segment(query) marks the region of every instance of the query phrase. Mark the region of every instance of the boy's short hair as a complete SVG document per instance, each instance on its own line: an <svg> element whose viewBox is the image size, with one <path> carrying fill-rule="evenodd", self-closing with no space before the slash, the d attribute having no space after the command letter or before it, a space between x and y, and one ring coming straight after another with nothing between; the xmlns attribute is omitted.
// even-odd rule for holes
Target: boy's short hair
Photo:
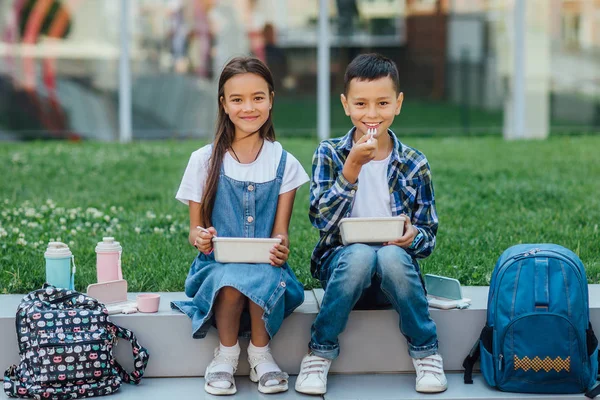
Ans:
<svg viewBox="0 0 600 400"><path fill-rule="evenodd" d="M350 83L355 78L360 81L370 81L389 76L394 84L394 88L397 94L400 92L399 77L399 73L396 64L388 58L376 53L370 53L368 54L362 54L353 59L346 69L344 79L344 94L347 94Z"/></svg>

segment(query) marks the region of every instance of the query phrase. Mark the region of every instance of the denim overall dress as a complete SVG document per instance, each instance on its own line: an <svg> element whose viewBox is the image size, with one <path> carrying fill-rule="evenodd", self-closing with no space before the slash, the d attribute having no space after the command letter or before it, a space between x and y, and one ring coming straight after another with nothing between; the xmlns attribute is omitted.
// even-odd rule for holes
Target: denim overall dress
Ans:
<svg viewBox="0 0 600 400"><path fill-rule="evenodd" d="M263 318L268 333L271 338L278 332L284 318L291 314L304 300L303 286L297 279L287 262L280 268L267 264L217 263L214 258L214 253L207 255L200 252L191 266L185 282L185 293L192 301L176 301L171 303L171 307L188 315L192 321L192 334L194 338L204 338L212 322L214 301L221 287L229 286L236 289L264 310ZM271 237L286 160L288 154L283 150L274 180L262 183L238 181L226 176L221 164L217 193L211 221L219 236L228 237L267 238ZM240 334L249 337L250 327L248 314L246 310L241 320Z"/></svg>

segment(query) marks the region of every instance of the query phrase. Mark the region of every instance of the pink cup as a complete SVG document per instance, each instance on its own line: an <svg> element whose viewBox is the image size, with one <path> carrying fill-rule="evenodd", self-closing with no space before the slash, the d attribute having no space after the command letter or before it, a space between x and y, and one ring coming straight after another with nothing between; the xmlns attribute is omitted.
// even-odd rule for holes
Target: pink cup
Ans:
<svg viewBox="0 0 600 400"><path fill-rule="evenodd" d="M157 312L159 308L160 298L159 294L146 293L142 293L137 295L137 307L139 312L146 313L153 313Z"/></svg>
<svg viewBox="0 0 600 400"><path fill-rule="evenodd" d="M123 279L121 267L121 258L122 248L119 243L115 241L113 237L104 237L102 242L98 243L95 250L97 254L97 262L96 266L97 270L97 282L99 283Z"/></svg>

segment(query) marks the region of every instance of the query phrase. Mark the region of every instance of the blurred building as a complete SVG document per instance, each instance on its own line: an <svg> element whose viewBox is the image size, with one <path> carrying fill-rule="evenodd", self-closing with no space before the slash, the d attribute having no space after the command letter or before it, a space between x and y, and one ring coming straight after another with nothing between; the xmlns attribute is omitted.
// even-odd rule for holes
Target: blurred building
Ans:
<svg viewBox="0 0 600 400"><path fill-rule="evenodd" d="M131 14L132 115L134 138L162 138L211 137L217 105L215 81L223 64L234 55L253 54L270 63L277 81L276 124L279 134L315 135L316 119L317 43L318 1L272 0L130 0ZM408 133L463 133L467 130L494 133L502 132L503 110L509 86L512 44L511 12L514 0L330 0L332 132L343 132L348 125L336 102L342 86L344 68L353 57L362 52L378 51L395 60L401 72L401 85L411 107L395 128ZM120 50L121 2L117 0L6 0L0 3L0 136L18 138L88 138L115 140L118 132L118 62ZM548 73L552 130L600 131L600 0L549 0L548 15L536 16L547 21Z"/></svg>

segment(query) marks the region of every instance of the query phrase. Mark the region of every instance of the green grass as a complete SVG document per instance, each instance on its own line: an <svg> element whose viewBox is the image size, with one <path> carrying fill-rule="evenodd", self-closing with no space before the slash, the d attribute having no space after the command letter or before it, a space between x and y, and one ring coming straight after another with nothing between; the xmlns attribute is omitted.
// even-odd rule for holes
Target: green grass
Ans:
<svg viewBox="0 0 600 400"><path fill-rule="evenodd" d="M77 289L82 290L95 280L95 244L105 235L115 236L123 245L123 270L131 291L180 291L196 251L187 243L188 209L175 200L174 196L190 153L202 145L200 141L168 142L140 142L131 144L42 142L1 144L0 154L0 293L22 293L40 287L44 279L44 249L49 239L59 239L70 244L78 266ZM557 137L544 141L505 142L498 138L407 138L406 143L420 149L428 156L433 174L440 225L437 248L433 255L422 262L423 272L441 274L460 279L463 284L487 285L495 262L503 250L513 244L532 242L554 242L571 248L583 259L591 282L600 282L600 233L599 136L578 137ZM298 191L290 229L292 248L290 263L308 289L317 284L309 275L310 254L319 234L308 221L308 184ZM281 141L310 172L310 160L318 141L305 139L286 139Z"/></svg>
<svg viewBox="0 0 600 400"><path fill-rule="evenodd" d="M415 99L406 99L403 104L400 116L396 118L391 128L398 134L421 135L466 135L469 133L464 129L461 117L461 106L448 102L439 102ZM283 132L287 135L304 136L316 136L317 106L314 97L275 97L273 119L278 132ZM503 117L501 111L488 111L471 107L468 111L468 117L470 129L473 133L498 133L502 132ZM332 136L340 136L347 133L349 120L342 107L339 97L335 96L331 100L330 110Z"/></svg>

